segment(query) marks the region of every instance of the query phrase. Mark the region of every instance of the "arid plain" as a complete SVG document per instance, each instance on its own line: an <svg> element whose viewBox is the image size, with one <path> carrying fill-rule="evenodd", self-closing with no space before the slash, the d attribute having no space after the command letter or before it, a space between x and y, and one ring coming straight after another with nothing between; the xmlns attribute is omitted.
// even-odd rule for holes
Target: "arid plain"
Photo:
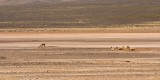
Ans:
<svg viewBox="0 0 160 80"><path fill-rule="evenodd" d="M0 80L160 80L160 0L0 0Z"/></svg>
<svg viewBox="0 0 160 80"><path fill-rule="evenodd" d="M1 32L0 35L0 80L159 80L160 78L160 67L159 69L160 63L160 33L7 33ZM135 51L125 50L111 50L110 47L116 47L129 46L135 48ZM38 47L41 43L46 43L46 47Z"/></svg>

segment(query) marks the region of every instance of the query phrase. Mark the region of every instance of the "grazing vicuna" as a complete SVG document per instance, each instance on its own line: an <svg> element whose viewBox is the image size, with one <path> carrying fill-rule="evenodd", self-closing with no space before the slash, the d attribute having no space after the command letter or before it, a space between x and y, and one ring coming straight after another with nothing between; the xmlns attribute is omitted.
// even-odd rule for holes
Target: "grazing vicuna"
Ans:
<svg viewBox="0 0 160 80"><path fill-rule="evenodd" d="M130 51L135 51L137 49L133 48L130 48Z"/></svg>
<svg viewBox="0 0 160 80"><path fill-rule="evenodd" d="M118 50L124 50L124 46L122 47L118 47Z"/></svg>
<svg viewBox="0 0 160 80"><path fill-rule="evenodd" d="M135 48L131 48L130 46L127 46L127 49L131 51L135 51Z"/></svg>
<svg viewBox="0 0 160 80"><path fill-rule="evenodd" d="M41 47L46 47L46 44L44 43L39 46L40 47L43 48Z"/></svg>
<svg viewBox="0 0 160 80"><path fill-rule="evenodd" d="M113 47L110 48L113 52L116 48Z"/></svg>

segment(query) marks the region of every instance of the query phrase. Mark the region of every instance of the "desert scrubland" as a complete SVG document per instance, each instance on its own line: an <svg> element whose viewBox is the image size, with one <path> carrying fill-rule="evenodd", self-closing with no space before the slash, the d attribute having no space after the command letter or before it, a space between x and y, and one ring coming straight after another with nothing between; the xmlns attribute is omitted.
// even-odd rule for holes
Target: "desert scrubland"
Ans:
<svg viewBox="0 0 160 80"><path fill-rule="evenodd" d="M0 80L160 80L160 0L0 0Z"/></svg>
<svg viewBox="0 0 160 80"><path fill-rule="evenodd" d="M160 33L75 33L17 33L1 33L0 36L0 80L7 80L9 79L14 80L71 80L128 80L160 80L160 53L159 55L160 47ZM115 47L130 46L135 48L135 51L125 50L111 50L110 47ZM38 46L43 43L46 43L46 47L40 47Z"/></svg>

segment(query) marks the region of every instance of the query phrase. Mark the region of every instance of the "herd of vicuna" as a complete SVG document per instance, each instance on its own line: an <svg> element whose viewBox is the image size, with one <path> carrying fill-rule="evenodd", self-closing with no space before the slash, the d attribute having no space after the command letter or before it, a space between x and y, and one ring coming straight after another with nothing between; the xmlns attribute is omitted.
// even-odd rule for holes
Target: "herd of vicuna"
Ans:
<svg viewBox="0 0 160 80"><path fill-rule="evenodd" d="M112 52L113 51L118 50L124 50L135 51L135 48L131 48L130 46L125 46L127 47L121 46L123 47L111 47Z"/></svg>
<svg viewBox="0 0 160 80"><path fill-rule="evenodd" d="M127 47L121 46L123 47L113 47L109 48L113 51L118 50L124 50L135 51L135 48L131 48L130 46L125 46ZM38 47L42 48L46 47L46 44L44 43L42 44Z"/></svg>

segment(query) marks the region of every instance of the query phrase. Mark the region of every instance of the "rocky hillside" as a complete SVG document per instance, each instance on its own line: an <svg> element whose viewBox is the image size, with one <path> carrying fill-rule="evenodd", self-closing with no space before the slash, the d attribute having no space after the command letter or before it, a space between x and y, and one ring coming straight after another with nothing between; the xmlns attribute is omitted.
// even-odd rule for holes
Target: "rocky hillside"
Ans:
<svg viewBox="0 0 160 80"><path fill-rule="evenodd" d="M50 27L48 28L67 27L108 27L116 25L127 25L142 24L144 25L138 25L138 27L141 26L146 26L142 23L159 22L160 20L160 0L0 0L0 28L31 28L29 27L39 28L44 27L42 28ZM155 24L152 26L157 26L159 27L160 25Z"/></svg>

